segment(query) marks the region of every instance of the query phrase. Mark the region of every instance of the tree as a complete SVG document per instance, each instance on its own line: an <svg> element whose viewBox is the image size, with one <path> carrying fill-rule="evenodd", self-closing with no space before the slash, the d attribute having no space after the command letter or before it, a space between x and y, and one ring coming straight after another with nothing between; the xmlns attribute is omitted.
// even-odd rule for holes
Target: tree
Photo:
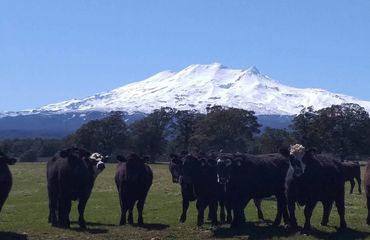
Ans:
<svg viewBox="0 0 370 240"><path fill-rule="evenodd" d="M293 120L291 127L293 131L293 134L298 143L302 144L307 147L316 147L320 145L320 135L317 126L317 112L315 112L312 106L311 107L305 108L301 110L300 114L296 116Z"/></svg>
<svg viewBox="0 0 370 240"><path fill-rule="evenodd" d="M338 154L343 159L348 156L362 154L368 152L368 148L367 144L369 137L369 132L368 128L370 119L368 113L359 104L345 103L346 104L336 105L316 111L311 110L307 111L304 111L293 120L292 128L298 140L305 145L309 147L315 147L320 150L327 152Z"/></svg>
<svg viewBox="0 0 370 240"><path fill-rule="evenodd" d="M278 152L280 148L284 147L288 147L296 142L291 134L291 133L284 129L278 129L267 127L266 127L263 132L256 140L256 144L258 148L260 153L274 153Z"/></svg>
<svg viewBox="0 0 370 240"><path fill-rule="evenodd" d="M254 134L259 133L259 125L253 111L249 111L241 109L218 106L215 106L207 108L207 115L195 124L194 128L194 132L190 140L191 142L192 148L203 151L216 150L222 150L230 152L240 151L243 152L247 151L247 142L253 139Z"/></svg>
<svg viewBox="0 0 370 240"><path fill-rule="evenodd" d="M194 127L195 124L202 119L203 115L198 112L194 110L186 110L182 111L176 111L175 115L172 128L174 129L174 138L173 143L175 148L179 151L189 151L190 139L193 133Z"/></svg>
<svg viewBox="0 0 370 240"><path fill-rule="evenodd" d="M111 154L115 151L119 151L124 148L127 141L127 127L125 123L122 119L122 112L112 112L109 116L100 120L93 120L83 125L71 136L67 138L69 145L75 145L79 147L82 147L94 152L98 152L104 154Z"/></svg>
<svg viewBox="0 0 370 240"><path fill-rule="evenodd" d="M141 155L149 155L154 162L160 154L164 151L166 144L166 138L169 132L170 122L174 114L174 110L171 108L163 108L156 110L144 118L133 123L129 128L131 148L132 150Z"/></svg>

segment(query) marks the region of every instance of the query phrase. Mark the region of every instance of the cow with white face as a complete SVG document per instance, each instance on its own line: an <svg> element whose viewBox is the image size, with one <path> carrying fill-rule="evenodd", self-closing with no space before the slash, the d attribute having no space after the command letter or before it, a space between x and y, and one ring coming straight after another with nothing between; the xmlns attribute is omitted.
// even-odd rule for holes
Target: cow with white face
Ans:
<svg viewBox="0 0 370 240"><path fill-rule="evenodd" d="M295 145L290 146L290 154L294 159L298 161L299 166L298 166L302 172L303 173L305 171L306 165L303 161L303 157L305 154L305 148L304 146L299 144L295 144Z"/></svg>
<svg viewBox="0 0 370 240"><path fill-rule="evenodd" d="M290 167L286 176L286 194L288 202L288 207L291 227L297 227L297 220L295 214L295 203L297 202L306 208L304 209L305 221L303 231L306 232L310 231L311 225L310 221L314 208L318 202L322 202L323 206L323 216L321 224L324 226L328 225L330 211L335 201L340 219L340 229L346 228L344 200L344 189L345 175L343 163L338 160L334 156L322 154L315 154L316 150L312 149L306 150L302 145L296 144L290 147Z"/></svg>
<svg viewBox="0 0 370 240"><path fill-rule="evenodd" d="M104 156L99 153L94 153L88 158L92 161L95 161L96 163L94 170L94 178L96 178L105 168L105 162L107 161L107 157L102 157Z"/></svg>
<svg viewBox="0 0 370 240"><path fill-rule="evenodd" d="M105 163L107 158L98 153L90 153L89 151L79 148L69 148L58 152L47 164L47 176L49 203L49 222L54 226L65 228L69 228L70 224L69 215L71 208L71 200L78 200L79 202L78 206L79 218L78 222L81 228L86 228L86 223L84 219L84 212L86 204L89 198L96 178L105 168Z"/></svg>

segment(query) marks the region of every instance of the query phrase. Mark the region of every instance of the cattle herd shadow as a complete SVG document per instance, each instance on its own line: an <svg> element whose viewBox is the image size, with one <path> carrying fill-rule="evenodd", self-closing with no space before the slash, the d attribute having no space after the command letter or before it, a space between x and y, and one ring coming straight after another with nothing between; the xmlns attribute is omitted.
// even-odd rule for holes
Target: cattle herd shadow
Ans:
<svg viewBox="0 0 370 240"><path fill-rule="evenodd" d="M107 229L103 228L96 228L99 227L116 227L120 225L111 224L107 224L95 222L88 222L86 223L87 227L86 229L82 229L79 227L71 227L70 229L73 231L84 232L92 234L101 234L106 233L109 231ZM156 223L138 224L137 223L131 226L141 228L148 230L163 230L169 228L169 225L165 224ZM71 223L73 224L77 224L77 222L72 221ZM89 227L93 227L94 228L89 228ZM0 238L0 240L2 240L2 238Z"/></svg>
<svg viewBox="0 0 370 240"><path fill-rule="evenodd" d="M150 224L145 224L141 225L135 224L132 226L143 228L149 230L163 230L169 227L170 226L166 224L152 223L148 223Z"/></svg>
<svg viewBox="0 0 370 240"><path fill-rule="evenodd" d="M16 233L12 232L1 232L0 230L0 239L3 240L26 240L28 239L27 235L23 234Z"/></svg>
<svg viewBox="0 0 370 240"><path fill-rule="evenodd" d="M369 237L370 236L370 232L359 231L354 229L348 228L344 230L341 230L339 229L334 232L327 232L318 230L313 228L309 234L314 237L320 239L327 239L331 240L344 239L364 239Z"/></svg>
<svg viewBox="0 0 370 240"><path fill-rule="evenodd" d="M242 226L237 228L228 228L230 227L222 228L217 228L213 231L214 237L219 238L230 238L234 237L247 235L249 240L250 239L265 239L275 237L288 237L294 234L295 232L294 230L288 229L284 227L280 226L264 225L265 226L257 225L253 224L255 223L247 223Z"/></svg>
<svg viewBox="0 0 370 240"><path fill-rule="evenodd" d="M86 227L88 228L83 229L79 227L71 227L70 229L71 231L82 232L92 234L104 234L108 233L108 230L107 229L99 228L92 228Z"/></svg>
<svg viewBox="0 0 370 240"><path fill-rule="evenodd" d="M118 225L112 224L103 223L95 222L86 222L87 227L88 226L99 227L113 227ZM76 221L71 221L72 224L78 224L78 222Z"/></svg>
<svg viewBox="0 0 370 240"><path fill-rule="evenodd" d="M248 236L248 239L266 239L280 237L292 237L297 234L301 234L302 228L293 229L282 226L274 226L269 224L265 225L259 225L255 223L245 223L242 227L236 228L223 227L214 229L213 232L214 237L219 238L231 238L241 236ZM312 228L312 230L307 234L318 239L327 239L331 240L344 239L364 239L370 236L370 232L366 232L354 230L349 228L345 230L336 230L333 232L327 232Z"/></svg>

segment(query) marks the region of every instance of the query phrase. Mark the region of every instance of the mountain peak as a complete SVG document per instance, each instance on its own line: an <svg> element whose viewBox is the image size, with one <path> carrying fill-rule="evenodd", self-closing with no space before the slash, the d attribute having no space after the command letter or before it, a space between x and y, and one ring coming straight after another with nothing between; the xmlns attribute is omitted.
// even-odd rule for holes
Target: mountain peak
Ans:
<svg viewBox="0 0 370 240"><path fill-rule="evenodd" d="M251 67L246 70L246 71L250 73L255 75L259 75L260 73L260 71L254 66Z"/></svg>
<svg viewBox="0 0 370 240"><path fill-rule="evenodd" d="M347 103L356 103L370 111L370 102L363 101L346 95L332 93L319 89L302 89L286 86L260 73L258 69L253 66L245 70L228 68L220 63L211 64L197 64L191 65L178 72L164 71L156 74L142 81L134 82L108 92L98 94L79 100L75 99L54 104L50 104L40 108L22 112L19 114L54 113L79 112L98 111L102 112L117 111L149 113L162 107L171 107L180 110L196 110L204 112L208 105L219 105L244 109L253 111L258 115L270 115L274 114L285 115L291 115L298 114L303 107L315 106L316 110L336 104Z"/></svg>

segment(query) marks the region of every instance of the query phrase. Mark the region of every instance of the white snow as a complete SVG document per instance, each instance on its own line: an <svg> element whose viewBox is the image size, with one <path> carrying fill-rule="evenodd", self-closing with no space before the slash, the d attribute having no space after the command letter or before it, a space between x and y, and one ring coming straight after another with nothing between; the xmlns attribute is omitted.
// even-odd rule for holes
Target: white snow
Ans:
<svg viewBox="0 0 370 240"><path fill-rule="evenodd" d="M218 63L206 65L194 64L178 72L164 71L144 80L132 83L119 88L82 99L76 99L48 105L32 110L22 111L21 114L29 114L46 112L52 113L96 111L110 111L115 110L126 111L130 113L137 112L149 113L161 107L172 107L180 110L195 109L204 112L207 105L220 105L253 110L257 115L266 114L294 115L299 113L303 107L313 106L317 110L334 104L349 103L356 103L370 111L370 102L360 100L353 97L329 92L325 90L311 88L303 89L286 86L260 73L256 67L252 67L245 70L228 68Z"/></svg>

